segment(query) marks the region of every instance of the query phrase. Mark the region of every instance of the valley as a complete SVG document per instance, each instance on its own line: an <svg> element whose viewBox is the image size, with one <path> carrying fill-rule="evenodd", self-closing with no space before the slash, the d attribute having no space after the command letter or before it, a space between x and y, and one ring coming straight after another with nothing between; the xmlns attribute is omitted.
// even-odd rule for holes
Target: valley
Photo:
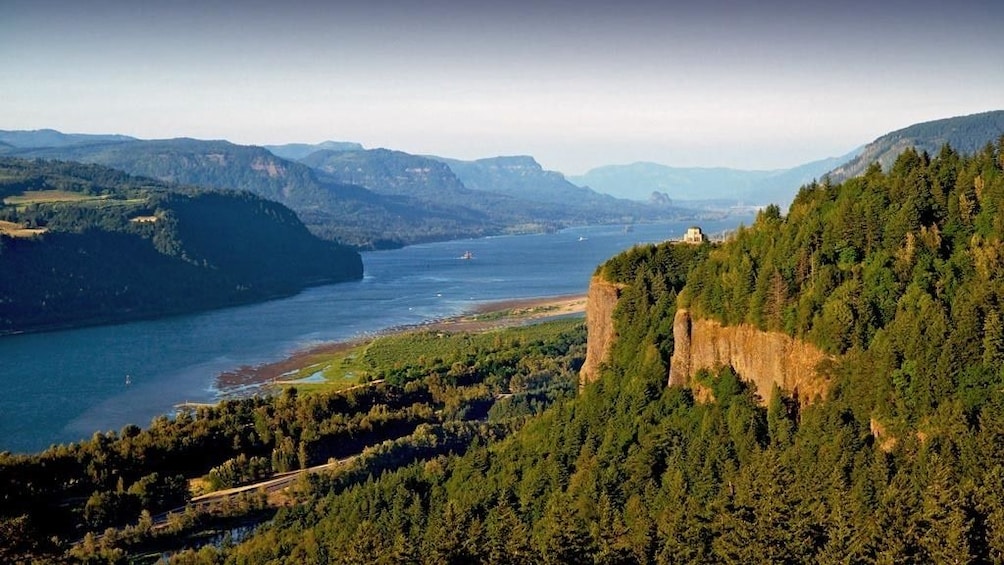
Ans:
<svg viewBox="0 0 1004 565"><path fill-rule="evenodd" d="M887 168L875 162L857 177L804 183L785 212L772 203L740 225L736 218L700 221L705 233L730 232L723 241L681 241L693 221L582 226L546 233L415 244L361 255L367 271L361 280L311 288L286 299L188 317L35 336L13 336L0 341L0 355L15 360L33 344L91 358L90 374L115 378L115 385L88 399L72 433L103 428L91 416L120 428L32 453L0 455L5 540L0 557L75 561L154 560L165 553L176 563L264 562L750 562L993 561L1004 552L999 521L1000 370L1004 349L1000 320L1004 144L998 140L966 154L943 145L935 155L907 148ZM120 230L156 230L168 214L151 207L146 184L111 194L22 178L9 191L6 231L74 226L46 206L118 210ZM187 383L172 370L140 390L116 363L154 363L184 358ZM138 399L181 405L172 417L155 416L147 429L134 424ZM154 348L178 338L178 350L151 355L126 339L155 336ZM204 544L213 531L247 528L239 543ZM416 178L393 173L399 196L421 198ZM211 396L171 402L210 381ZM380 152L341 156L357 168ZM102 332L123 350L93 348ZM2 238L7 243L52 237L46 234ZM452 189L454 201L471 195L462 182ZM187 257L213 257L196 244ZM245 362L234 357L242 348L254 352ZM290 212L285 223L306 231ZM295 318L294 331L275 333ZM178 198L203 196L186 188Z"/></svg>

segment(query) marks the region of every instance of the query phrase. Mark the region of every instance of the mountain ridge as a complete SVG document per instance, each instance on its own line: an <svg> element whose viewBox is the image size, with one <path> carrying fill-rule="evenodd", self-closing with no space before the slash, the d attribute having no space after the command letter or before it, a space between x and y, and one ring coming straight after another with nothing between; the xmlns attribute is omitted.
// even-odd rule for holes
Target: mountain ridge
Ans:
<svg viewBox="0 0 1004 565"><path fill-rule="evenodd" d="M996 142L1000 136L1004 135L1004 110L998 110L934 120L913 124L883 135L865 146L857 157L831 170L828 175L833 181L838 182L860 175L873 163L878 162L886 171L904 150L911 148L933 155L945 144L952 146L953 150L965 154L972 154L983 148L986 144Z"/></svg>
<svg viewBox="0 0 1004 565"><path fill-rule="evenodd" d="M201 140L189 138L176 138L164 140L142 140L96 143L75 146L19 149L5 153L18 157L68 160L101 164L145 177L224 190L244 189L292 208L315 234L362 248L387 248L425 241L484 235L500 228L494 225L474 224L466 220L471 213L459 207L422 208L407 196L388 197L359 186L342 183L303 164L279 158L263 147L238 145L225 140Z"/></svg>
<svg viewBox="0 0 1004 565"><path fill-rule="evenodd" d="M672 208L653 210L625 201L608 201L606 206L580 207L575 200L532 201L493 192L473 191L464 186L448 166L439 161L392 150L323 150L296 163L276 156L264 147L238 145L225 140L205 140L177 138L164 140L115 140L54 147L13 148L0 146L0 154L24 158L60 159L101 164L142 176L224 190L244 189L291 207L315 234L365 249L383 249L424 242L502 234L550 231L577 224L600 223L629 223L677 217L687 212ZM332 163L355 159L346 170ZM348 181L369 184L366 188Z"/></svg>
<svg viewBox="0 0 1004 565"><path fill-rule="evenodd" d="M561 172L546 170L530 155L512 155L483 158L470 161L440 157L431 157L447 164L467 187L478 191L494 192L532 201L586 208L620 204L615 197L597 192L587 187L581 187L570 182Z"/></svg>

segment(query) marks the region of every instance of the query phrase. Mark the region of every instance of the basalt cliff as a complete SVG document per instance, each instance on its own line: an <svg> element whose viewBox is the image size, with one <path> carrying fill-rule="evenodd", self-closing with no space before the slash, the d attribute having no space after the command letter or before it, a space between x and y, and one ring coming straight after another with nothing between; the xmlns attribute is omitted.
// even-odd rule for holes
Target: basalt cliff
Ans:
<svg viewBox="0 0 1004 565"><path fill-rule="evenodd" d="M698 371L725 365L731 366L741 378L754 384L761 399L768 400L774 384L800 398L808 401L825 395L829 382L821 375L820 366L829 357L811 343L795 339L783 333L763 331L751 325L724 326L715 320L694 318L687 309L678 309L674 319L674 348L669 374L669 385L689 385Z"/></svg>
<svg viewBox="0 0 1004 565"><path fill-rule="evenodd" d="M668 378L669 386L691 386L695 375L700 371L726 365L731 366L741 378L753 384L762 400L768 400L774 384L806 401L825 396L829 382L821 373L821 366L829 357L813 344L793 338L783 333L763 331L751 325L724 326L715 320L696 318L687 309L680 309L675 314L673 332L674 346ZM594 276L588 294L587 317L588 346L586 360L580 372L580 387L598 379L600 365L605 361L616 338L612 315L623 287Z"/></svg>
<svg viewBox="0 0 1004 565"><path fill-rule="evenodd" d="M617 304L623 285L609 282L600 277L592 277L587 297L586 317L588 338L586 359L580 371L580 387L596 380L599 376L599 368L606 358L616 337L613 321L613 311Z"/></svg>

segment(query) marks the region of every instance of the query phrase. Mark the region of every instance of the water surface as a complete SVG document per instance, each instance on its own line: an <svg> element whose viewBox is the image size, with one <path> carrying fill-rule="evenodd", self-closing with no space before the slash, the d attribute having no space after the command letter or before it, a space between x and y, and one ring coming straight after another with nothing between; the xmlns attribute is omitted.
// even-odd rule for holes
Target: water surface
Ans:
<svg viewBox="0 0 1004 565"><path fill-rule="evenodd" d="M366 273L361 281L312 288L289 298L204 313L99 327L0 338L0 450L23 452L89 437L96 430L116 430L129 423L145 426L155 416L171 412L177 403L216 401L215 376L228 369L278 360L299 349L324 342L343 340L390 328L459 314L489 301L581 293L587 291L589 278L599 263L633 245L682 236L689 222L638 226L628 233L622 226L599 226L570 229L551 234L495 237L412 246L403 249L362 254ZM701 223L711 233L738 225L739 219ZM468 251L473 259L460 259Z"/></svg>

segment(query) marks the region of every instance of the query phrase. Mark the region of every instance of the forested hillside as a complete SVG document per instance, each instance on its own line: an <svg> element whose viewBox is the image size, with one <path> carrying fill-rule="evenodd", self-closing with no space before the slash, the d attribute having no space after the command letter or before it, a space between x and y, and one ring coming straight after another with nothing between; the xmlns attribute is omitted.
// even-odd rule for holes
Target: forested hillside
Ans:
<svg viewBox="0 0 1004 565"><path fill-rule="evenodd" d="M742 231L732 244L717 251L696 272L684 296L694 310L731 324L746 322L808 339L831 353L847 355L859 361L846 366L855 378L855 392L862 397L861 416L875 411L881 420L915 425L957 400L972 418L989 395L1004 357L1004 326L1000 320L1004 298L1004 216L1000 213L1004 197L1002 145L998 144L967 158L946 147L933 158L907 149L886 174L874 165L865 174L839 185L817 184L803 188L784 219L777 209L768 209L752 229Z"/></svg>
<svg viewBox="0 0 1004 565"><path fill-rule="evenodd" d="M886 171L904 150L911 148L919 152L937 153L942 146L947 144L963 154L972 154L980 150L987 142L995 142L1004 132L1004 110L993 111L936 120L911 125L884 135L865 146L856 157L833 169L828 175L835 181L842 181L862 174L872 164L878 162Z"/></svg>
<svg viewBox="0 0 1004 565"><path fill-rule="evenodd" d="M308 285L361 278L361 257L351 249L313 237L289 208L243 192L217 192L172 186L98 166L0 158L0 333L109 322L238 304L295 292Z"/></svg>
<svg viewBox="0 0 1004 565"><path fill-rule="evenodd" d="M626 284L615 316L619 337L602 377L575 399L557 404L513 437L449 457L418 463L341 492L318 483L311 503L280 512L272 525L239 546L187 554L177 562L294 560L307 563L368 561L373 562L603 563L750 562L997 562L1004 558L1004 463L1004 410L1000 310L1002 261L1000 205L1004 199L1004 142L967 158L945 148L935 158L907 151L887 173L877 168L842 185L812 185L803 189L786 217L772 207L734 241L718 248L665 245L636 249L605 264L598 273ZM824 401L806 404L780 388L762 399L728 368L698 377L715 400L699 403L689 389L665 386L677 296L693 310L729 322L745 321L804 337L838 355L830 371L835 383Z"/></svg>

